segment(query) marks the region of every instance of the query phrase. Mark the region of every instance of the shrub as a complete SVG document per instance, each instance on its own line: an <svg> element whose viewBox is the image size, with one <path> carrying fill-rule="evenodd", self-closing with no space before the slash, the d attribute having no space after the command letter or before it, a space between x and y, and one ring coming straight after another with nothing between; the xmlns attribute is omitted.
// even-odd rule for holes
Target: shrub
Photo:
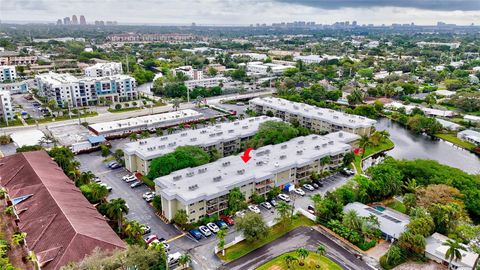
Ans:
<svg viewBox="0 0 480 270"><path fill-rule="evenodd" d="M388 270L393 268L401 264L406 261L407 256L405 256L405 252L399 247L397 245L393 245L380 259L380 264L384 269Z"/></svg>
<svg viewBox="0 0 480 270"><path fill-rule="evenodd" d="M120 110L122 107L122 105L120 104L116 104L115 107L116 110Z"/></svg>

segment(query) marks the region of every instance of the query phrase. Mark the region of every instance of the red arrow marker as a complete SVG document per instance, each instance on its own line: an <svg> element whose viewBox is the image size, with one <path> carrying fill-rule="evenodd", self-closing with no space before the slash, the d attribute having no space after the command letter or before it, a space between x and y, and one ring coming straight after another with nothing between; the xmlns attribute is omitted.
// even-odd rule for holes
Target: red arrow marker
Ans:
<svg viewBox="0 0 480 270"><path fill-rule="evenodd" d="M242 160L246 163L252 158L249 156L250 152L254 149L250 148L247 148L244 153L242 157L241 155Z"/></svg>

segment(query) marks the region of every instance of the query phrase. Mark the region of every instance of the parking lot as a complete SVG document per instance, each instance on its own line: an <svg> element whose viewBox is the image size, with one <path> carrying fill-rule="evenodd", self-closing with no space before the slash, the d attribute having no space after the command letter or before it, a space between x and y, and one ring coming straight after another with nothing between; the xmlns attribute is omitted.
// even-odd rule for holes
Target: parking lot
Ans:
<svg viewBox="0 0 480 270"><path fill-rule="evenodd" d="M23 97L26 95L21 94L11 95L14 104L21 106L21 109L18 109L18 112L26 111L32 118L38 119L43 117L43 116L39 109L41 107L37 106L36 108L33 104L36 100L28 100Z"/></svg>

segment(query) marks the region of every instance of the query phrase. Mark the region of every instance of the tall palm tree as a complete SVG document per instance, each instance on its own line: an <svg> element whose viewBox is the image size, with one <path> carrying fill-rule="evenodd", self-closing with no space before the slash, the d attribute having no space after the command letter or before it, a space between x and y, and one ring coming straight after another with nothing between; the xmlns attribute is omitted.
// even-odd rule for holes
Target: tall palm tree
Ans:
<svg viewBox="0 0 480 270"><path fill-rule="evenodd" d="M190 254L189 256L187 253L182 254L179 258L179 262L180 264L183 268L186 268L191 260Z"/></svg>
<svg viewBox="0 0 480 270"><path fill-rule="evenodd" d="M277 213L277 220L281 223L284 228L291 224L291 219L293 208L293 206L282 201L280 201L276 207Z"/></svg>
<svg viewBox="0 0 480 270"><path fill-rule="evenodd" d="M306 249L302 247L296 250L297 255L300 257L300 265L303 266L305 261L306 257L308 257L309 253L310 252Z"/></svg>
<svg viewBox="0 0 480 270"><path fill-rule="evenodd" d="M173 133L175 129L171 127L170 126L167 130L168 135L169 134L172 134Z"/></svg>
<svg viewBox="0 0 480 270"><path fill-rule="evenodd" d="M137 141L138 139L138 134L134 133L133 133L129 135L129 140L132 141Z"/></svg>
<svg viewBox="0 0 480 270"><path fill-rule="evenodd" d="M222 251L222 256L225 256L225 242L226 230L224 229L222 229L217 232L217 237L219 240L218 245L217 243L218 248Z"/></svg>
<svg viewBox="0 0 480 270"><path fill-rule="evenodd" d="M284 258L284 260L286 264L288 269L290 269L293 263L299 260L295 257L291 255L286 255Z"/></svg>
<svg viewBox="0 0 480 270"><path fill-rule="evenodd" d="M330 164L331 160L331 157L330 156L326 156L320 159L320 164L322 167L322 172L325 168L325 165Z"/></svg>
<svg viewBox="0 0 480 270"><path fill-rule="evenodd" d="M91 191L92 199L94 202L105 202L108 195L108 191L107 188L96 183L91 183L90 186Z"/></svg>
<svg viewBox="0 0 480 270"><path fill-rule="evenodd" d="M457 261L462 259L462 257L461 250L466 251L466 248L459 242L457 240L447 239L448 240L441 245L443 245L448 247L448 248L445 254L445 259L449 260L449 269L452 269L452 261Z"/></svg>
<svg viewBox="0 0 480 270"><path fill-rule="evenodd" d="M123 212L128 213L128 208L124 199L120 198L115 198L110 201L107 206L106 211L107 215L112 219L117 221L118 229L119 233L121 233L122 229L122 225L124 217L123 216Z"/></svg>
<svg viewBox="0 0 480 270"><path fill-rule="evenodd" d="M356 231L360 231L362 227L362 220L358 214L355 210L350 210L346 212L345 212L343 216L342 223L345 226L351 229Z"/></svg>
<svg viewBox="0 0 480 270"><path fill-rule="evenodd" d="M138 221L134 220L130 221L128 221L125 227L125 234L132 238L136 239L137 241L141 239L141 237L143 234L143 230L142 226Z"/></svg>
<svg viewBox="0 0 480 270"><path fill-rule="evenodd" d="M372 143L369 136L365 135L362 135L359 141L359 147L363 149L362 155L362 159L364 157L366 150L366 149L372 145Z"/></svg>
<svg viewBox="0 0 480 270"><path fill-rule="evenodd" d="M325 246L323 245L319 245L316 250L316 253L320 255L321 256L325 256L327 251Z"/></svg>

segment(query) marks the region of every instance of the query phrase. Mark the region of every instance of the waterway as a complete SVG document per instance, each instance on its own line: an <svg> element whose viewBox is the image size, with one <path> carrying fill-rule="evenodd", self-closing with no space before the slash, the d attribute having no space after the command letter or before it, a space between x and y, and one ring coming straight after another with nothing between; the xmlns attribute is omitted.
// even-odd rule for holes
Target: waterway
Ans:
<svg viewBox="0 0 480 270"><path fill-rule="evenodd" d="M432 140L427 136L414 134L400 125L387 118L383 118L377 121L376 128L378 130L387 130L390 134L390 138L395 144L395 148L387 152L387 154L397 159L431 159L443 164L458 168L468 173L480 174L480 158L473 154L448 142L440 140Z"/></svg>

